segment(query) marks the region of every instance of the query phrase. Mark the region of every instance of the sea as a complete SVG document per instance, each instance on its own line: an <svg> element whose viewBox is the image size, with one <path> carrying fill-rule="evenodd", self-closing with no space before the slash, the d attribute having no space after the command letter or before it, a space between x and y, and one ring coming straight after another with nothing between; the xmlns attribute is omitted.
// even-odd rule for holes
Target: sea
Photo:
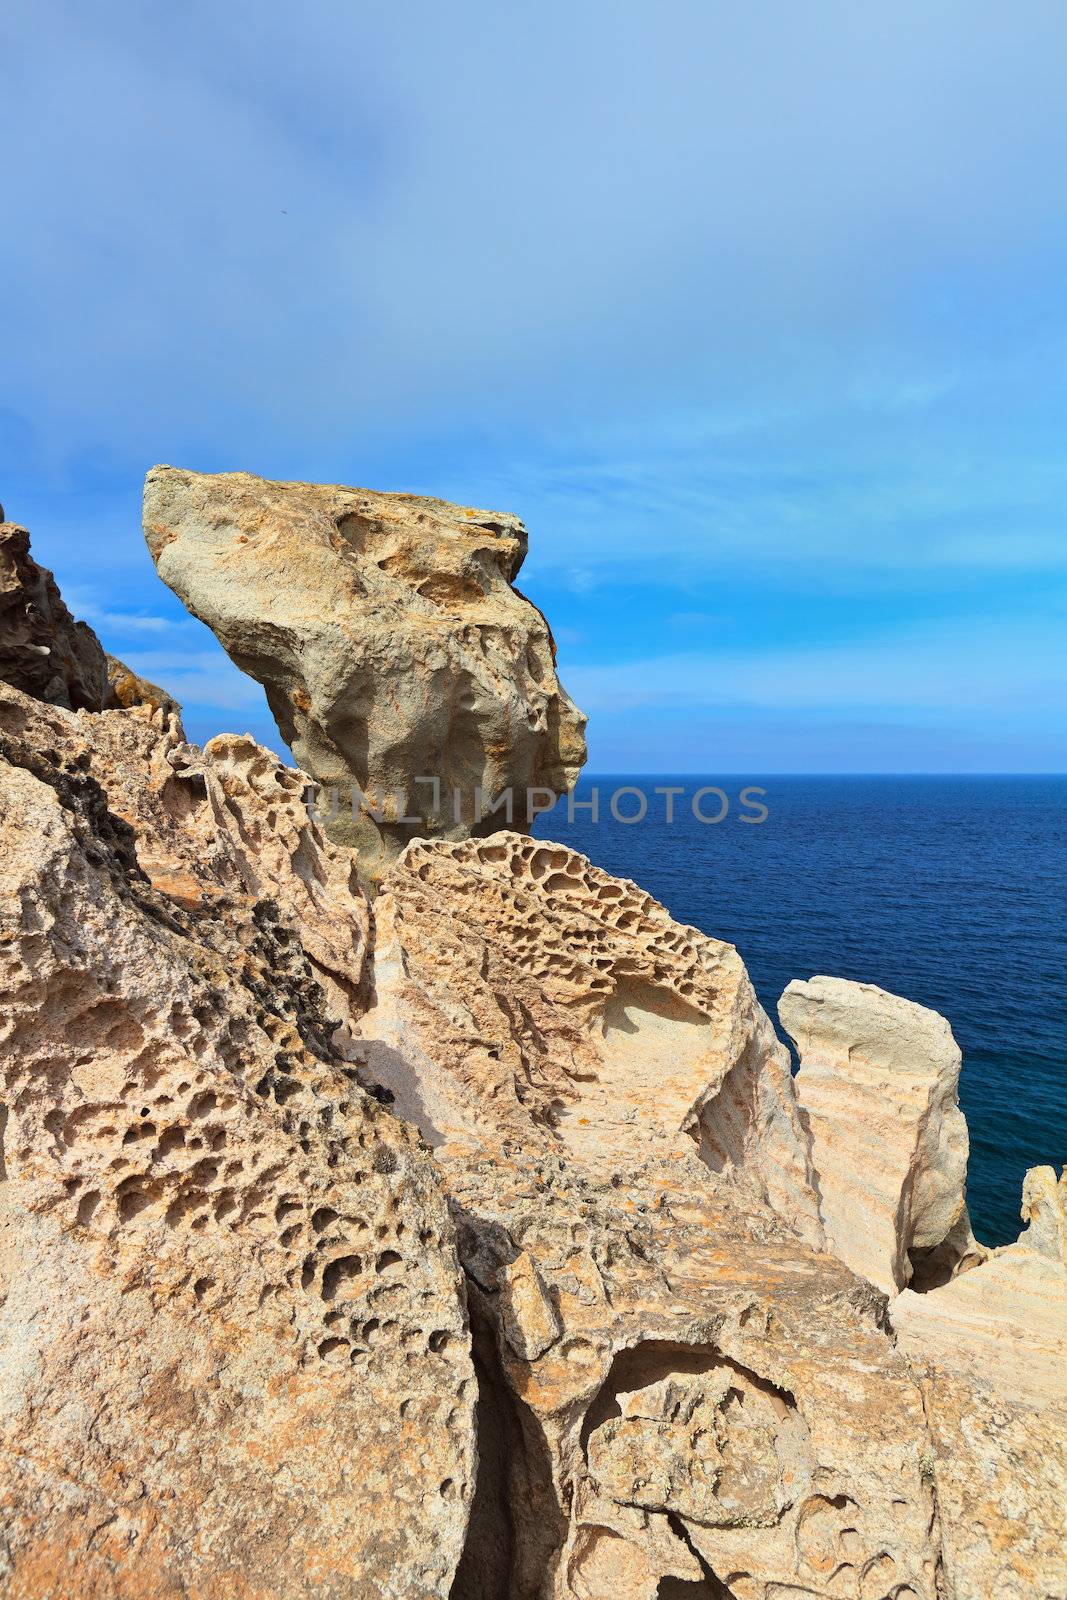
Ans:
<svg viewBox="0 0 1067 1600"><path fill-rule="evenodd" d="M574 798L588 803L598 790L598 817L563 800L536 821L536 835L565 842L614 875L631 879L661 902L675 919L738 946L764 1007L777 1024L776 1002L789 980L823 974L870 982L946 1015L964 1055L959 1095L970 1130L968 1201L976 1237L993 1246L1018 1237L1021 1184L1027 1167L1067 1161L1067 776L718 777L583 776ZM655 794L656 787L682 789L682 795Z"/></svg>

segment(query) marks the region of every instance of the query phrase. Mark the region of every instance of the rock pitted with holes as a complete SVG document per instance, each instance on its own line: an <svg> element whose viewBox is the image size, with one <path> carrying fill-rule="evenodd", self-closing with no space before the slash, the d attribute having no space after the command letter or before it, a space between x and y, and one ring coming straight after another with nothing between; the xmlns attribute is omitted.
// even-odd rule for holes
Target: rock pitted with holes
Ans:
<svg viewBox="0 0 1067 1600"><path fill-rule="evenodd" d="M336 787L338 811L329 824L333 836L358 845L365 874L415 836L487 834L504 825L508 813L489 811L506 790L514 790L513 825L526 826L528 790L569 791L585 758L584 723L555 674L555 645L544 617L513 585L527 548L526 530L516 517L425 498L334 486L270 482L241 473L210 476L157 466L146 477L144 508L145 536L160 575L214 632L237 665L262 684L282 734L301 767L325 787L324 813L333 809L327 791ZM354 788L380 813L351 807Z"/></svg>
<svg viewBox="0 0 1067 1600"><path fill-rule="evenodd" d="M434 1144L535 1140L587 1166L626 1164L650 1152L695 1152L711 1170L771 1204L801 1236L822 1240L805 1139L796 1112L788 1062L734 948L674 922L662 906L631 882L615 879L565 847L506 832L486 841L409 846L384 880L376 908L375 1007L365 1020L375 1072L397 1097L397 1104Z"/></svg>
<svg viewBox="0 0 1067 1600"><path fill-rule="evenodd" d="M222 740L201 754L186 747L162 711L71 714L0 688L0 1053L4 1178L0 1191L0 1377L4 1519L0 1589L23 1600L154 1597L447 1596L462 1546L473 1479L473 1370L452 1229L439 1183L417 1136L358 1088L359 1052L347 1043L359 1009L368 917L349 859L307 822L298 779L247 740Z"/></svg>
<svg viewBox="0 0 1067 1600"><path fill-rule="evenodd" d="M563 848L506 831L489 840L409 843L369 907L352 852L331 842L303 806L304 779L245 737L188 746L169 698L132 680L80 711L78 676L40 675L23 649L31 571L17 595L14 664L38 697L0 689L0 1594L24 1600L708 1600L1042 1600L1067 1593L1061 1526L1067 1476L1067 1205L1052 1168L1027 1174L1020 1242L993 1253L973 1245L963 1203L966 1137L954 1095L960 1059L946 1021L883 992L822 979L789 988L782 1010L803 1055L801 1115L786 1058L733 948L676 923L647 895ZM308 748L326 725L380 765L419 759L445 705L461 763L563 760L551 695L513 694L517 633L492 636L519 598L482 606L522 544L519 526L431 502L167 474L159 490L189 540L181 571L208 588L235 565L255 590L250 629L234 636L284 703L307 713L290 645L320 641ZM367 697L330 702L327 673L346 659L320 612L333 601L300 590L296 625L278 588L302 540L372 630ZM370 841L375 870L400 836L388 826ZM47 590L53 635L74 625ZM508 719L527 706L530 740Z"/></svg>
<svg viewBox="0 0 1067 1600"><path fill-rule="evenodd" d="M481 1395L479 1419L481 1475L454 1600L654 1600L664 1595L764 1600L795 1594L937 1599L942 1537L924 1456L928 1443L918 1387L884 1333L882 1297L833 1259L806 1246L760 1200L709 1172L695 1154L620 1163L614 1175L589 1172L567 1155L472 1154L445 1147L438 1153L454 1197L462 1259L468 1272ZM540 1291L516 1303L515 1282L529 1284L536 1273Z"/></svg>

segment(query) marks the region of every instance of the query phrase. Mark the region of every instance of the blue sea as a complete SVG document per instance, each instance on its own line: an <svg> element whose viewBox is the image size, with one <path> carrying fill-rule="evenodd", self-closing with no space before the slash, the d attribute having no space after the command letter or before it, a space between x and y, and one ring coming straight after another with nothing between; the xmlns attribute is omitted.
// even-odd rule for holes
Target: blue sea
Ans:
<svg viewBox="0 0 1067 1600"><path fill-rule="evenodd" d="M970 1129L969 1203L976 1235L987 1244L1003 1244L1018 1236L1021 1181L1027 1166L1067 1161L1067 777L770 777L762 779L601 776L582 779L575 799L588 800L594 784L600 791L600 820L579 809L569 823L565 801L537 821L536 834L567 843L613 874L633 879L665 905L676 919L737 945L767 1011L777 1021L776 1001L790 978L829 974L873 983L940 1011L948 1018L964 1055L960 1096ZM648 816L630 825L614 820L607 804L612 791L628 783L648 795ZM730 809L717 824L696 821L689 802L696 789L714 783L726 794ZM768 816L759 824L741 822L740 790L758 784ZM652 793L655 785L685 787L668 825L665 798ZM724 809L717 795L705 795L699 804L709 818ZM617 804L626 814L639 810L638 798L627 794Z"/></svg>

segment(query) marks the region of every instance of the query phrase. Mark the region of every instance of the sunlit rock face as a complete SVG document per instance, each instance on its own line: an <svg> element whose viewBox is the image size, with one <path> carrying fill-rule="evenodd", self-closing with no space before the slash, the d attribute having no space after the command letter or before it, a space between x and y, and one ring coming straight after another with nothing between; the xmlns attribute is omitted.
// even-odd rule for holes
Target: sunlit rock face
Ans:
<svg viewBox="0 0 1067 1600"><path fill-rule="evenodd" d="M969 1133L956 1096L962 1057L946 1020L937 1013L868 984L818 976L805 983L794 979L779 1001L778 1016L797 1047L801 1063L795 1090L808 1131L821 1200L821 1213L834 1249L857 1271L891 1295L904 1286L916 1269L943 1276L982 1259L971 1233L964 1200Z"/></svg>
<svg viewBox="0 0 1067 1600"><path fill-rule="evenodd" d="M461 1277L442 1185L416 1135L360 1089L352 1033L362 1009L369 916L350 858L307 819L300 778L247 738L221 737L205 752L189 747L164 709L71 713L0 686L0 1393L0 1491L4 1507L0 1592L27 1600L118 1600L130 1596L297 1600L303 1596L447 1597L461 1552L474 1480L474 1385Z"/></svg>
<svg viewBox="0 0 1067 1600"><path fill-rule="evenodd" d="M773 1207L802 1238L822 1241L805 1135L799 1123L788 1061L734 947L674 922L665 909L633 883L614 878L564 846L503 832L490 840L410 845L383 880L376 908L375 1005L363 1026L382 1041L374 1059L402 1109L434 1144L536 1140L591 1168L625 1165L653 1152L697 1154L711 1170Z"/></svg>
<svg viewBox="0 0 1067 1600"><path fill-rule="evenodd" d="M1067 1181L1045 1167L1026 1174L1019 1242L991 1253L972 1240L964 1200L967 1133L955 1099L960 1059L946 1019L878 989L822 978L790 986L780 1008L803 1062L797 1079L736 952L570 850L520 834L410 840L388 819L351 850L307 812L304 777L242 734L189 746L170 697L115 664L51 651L86 639L17 538L1 613L0 677L29 672L28 693L0 682L0 1589L17 1600L645 1600L1033 1600L1067 1593L1061 1516L1067 1490ZM526 614L508 581L523 541L516 523L425 501L161 472L178 510L149 529L163 566L170 540L187 540L181 574L226 615L224 588L252 592L243 646L290 715L328 757L329 676L347 671L345 704L374 708L352 745L414 786L434 723L464 713L446 756L488 772L484 729L499 717L494 773L562 756L580 721L540 666L542 699L517 684L520 631L495 637L485 615ZM482 825L464 817L432 824L438 834Z"/></svg>
<svg viewBox="0 0 1067 1600"><path fill-rule="evenodd" d="M242 473L208 476L157 466L146 477L144 508L145 537L160 575L215 633L235 663L262 684L281 733L301 767L324 788L322 807L332 836L358 846L365 873L416 836L459 838L529 823L530 792L570 790L586 757L582 718L557 680L552 634L540 612L513 587L527 548L526 529L514 516L413 496L334 486L274 483ZM512 792L511 809L490 810L507 790ZM362 793L379 816L357 804Z"/></svg>

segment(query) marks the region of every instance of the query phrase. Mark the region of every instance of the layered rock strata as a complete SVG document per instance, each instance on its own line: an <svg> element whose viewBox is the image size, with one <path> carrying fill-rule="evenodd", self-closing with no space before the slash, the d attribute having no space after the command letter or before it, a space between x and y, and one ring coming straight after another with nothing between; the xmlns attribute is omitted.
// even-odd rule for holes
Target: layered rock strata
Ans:
<svg viewBox="0 0 1067 1600"><path fill-rule="evenodd" d="M1055 1222L1067 1185L1045 1167L1026 1174L1022 1213L1031 1222L1016 1244L990 1252L984 1263L926 1294L905 1290L892 1304L891 1316L899 1347L915 1371L922 1390L931 1440L930 1470L945 1528L946 1579L953 1596L1003 1596L1005 1600L1033 1600L1067 1592L1067 1265L1056 1249Z"/></svg>
<svg viewBox="0 0 1067 1600"><path fill-rule="evenodd" d="M262 684L281 733L300 766L323 787L322 805L333 837L358 846L365 874L416 836L460 838L528 824L531 806L571 789L585 757L584 720L558 682L553 639L542 614L513 587L527 549L526 530L516 517L415 496L333 486L270 482L241 473L210 476L157 466L146 477L144 508L145 537L160 576L215 633L236 664ZM512 794L512 810L490 810L506 792Z"/></svg>
<svg viewBox="0 0 1067 1600"><path fill-rule="evenodd" d="M969 1138L957 1095L961 1056L947 1021L936 1013L871 985L820 976L790 983L778 1004L779 1019L797 1047L801 1065L795 1081L796 1096L811 1140L811 1156L819 1186L821 1215L834 1250L856 1271L890 1295L908 1283L917 1263L926 1276L947 1276L982 1257L972 1238L964 1200Z"/></svg>

